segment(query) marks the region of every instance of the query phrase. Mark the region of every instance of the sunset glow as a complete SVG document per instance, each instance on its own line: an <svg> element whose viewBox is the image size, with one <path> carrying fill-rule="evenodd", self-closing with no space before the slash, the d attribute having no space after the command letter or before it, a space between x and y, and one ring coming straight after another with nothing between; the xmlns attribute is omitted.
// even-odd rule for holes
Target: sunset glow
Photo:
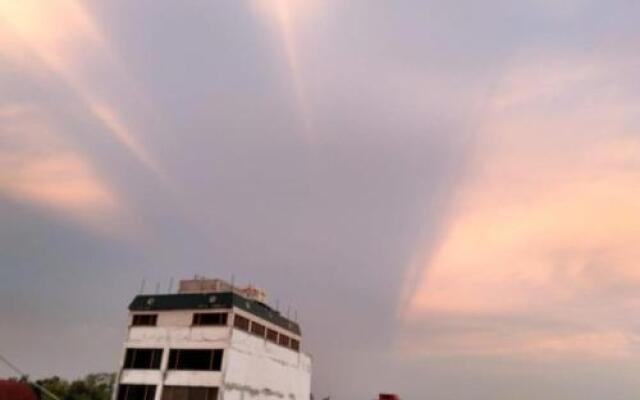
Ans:
<svg viewBox="0 0 640 400"><path fill-rule="evenodd" d="M177 387L194 377L210 390L193 389L194 397L310 399L372 399L380 397L395 400L630 400L640 394L640 245L640 3L626 0L435 1L431 0L226 0L202 1L0 0L0 321L0 400L4 379L59 377L78 389L71 377L133 369L122 364L147 359L159 371L127 371L114 377L143 387L105 395L114 385L104 385L102 398L162 397L171 382L170 397L193 393ZM163 371L174 351L148 335L132 349L123 349L123 334L150 329L128 328L123 315L135 294L171 295L180 280L196 276L228 280L236 286L261 288L237 293L254 296L267 323L247 322L252 338L272 364L299 363L292 371L304 377L304 392L260 362L240 362L258 368L230 374L228 349L216 349L209 359L223 360L219 372ZM154 327L169 347L184 333L212 343L206 329L222 329L223 317L190 318L191 308L168 325ZM277 313L303 327L291 336ZM4 369L3 356L25 370ZM265 381L224 380L261 375ZM195 331L190 322L214 325Z"/></svg>
<svg viewBox="0 0 640 400"><path fill-rule="evenodd" d="M117 199L104 182L97 174L90 161L49 128L41 115L28 106L16 105L0 109L0 140L3 144L3 152L0 152L0 193L16 201L24 201L59 211L83 222L104 223L106 218L121 210Z"/></svg>
<svg viewBox="0 0 640 400"><path fill-rule="evenodd" d="M570 333L551 333L539 327L525 327L506 338L480 331L449 336L444 344L435 338L435 348L472 353L537 352L596 354L602 356L629 355L637 339L626 320L619 320L617 310L640 310L640 301L623 295L628 290L640 287L640 270L636 266L640 251L635 244L640 223L640 140L636 137L635 110L628 107L630 95L615 83L619 79L615 66L579 61L572 65L549 65L535 68L518 67L508 74L489 106L481 142L467 180L458 193L452 211L452 219L433 257L424 266L423 277L409 304L405 320L407 324L428 323L431 315L474 316L488 320L502 317L555 320L566 326ZM601 87L618 88L604 96L596 95ZM427 340L422 343L425 349L434 345ZM616 333L600 333L612 327ZM563 104L562 110L556 110L556 104Z"/></svg>
<svg viewBox="0 0 640 400"><path fill-rule="evenodd" d="M105 131L109 134L143 164L155 173L160 174L157 164L125 125L116 113L115 108L100 97L90 81L90 74L83 62L82 58L86 52L97 52L117 73L122 74L114 54L92 18L79 0L63 0L47 3L36 0L27 0L18 2L8 1L0 2L0 36L5 36L6 46L0 49L0 53L27 70L34 69L34 63L41 63L60 78L86 106L89 112L104 125Z"/></svg>
<svg viewBox="0 0 640 400"><path fill-rule="evenodd" d="M257 13L272 29L275 40L279 43L282 50L297 103L297 107L299 112L305 134L310 138L312 120L310 105L304 78L303 64L300 55L298 39L301 30L308 27L304 25L311 15L320 12L320 2L316 0L307 0L303 1L293 0L252 0Z"/></svg>

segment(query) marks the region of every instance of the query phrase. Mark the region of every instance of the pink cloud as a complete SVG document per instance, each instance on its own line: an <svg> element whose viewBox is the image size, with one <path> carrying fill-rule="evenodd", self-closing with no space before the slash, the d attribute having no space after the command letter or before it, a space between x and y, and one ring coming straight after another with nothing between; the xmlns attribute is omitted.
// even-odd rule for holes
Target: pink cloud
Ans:
<svg viewBox="0 0 640 400"><path fill-rule="evenodd" d="M37 67L41 65L56 74L74 93L85 105L89 114L103 125L105 131L143 165L160 177L164 178L157 162L143 145L138 135L133 132L123 116L117 112L117 107L102 96L91 76L91 72L87 67L87 57L94 56L118 79L125 82L124 87L131 88L137 86L128 77L92 16L78 0L63 0L55 2L43 2L32 0L25 0L16 2L0 2L0 54L27 71L35 72ZM135 93L136 97L142 97Z"/></svg>
<svg viewBox="0 0 640 400"><path fill-rule="evenodd" d="M580 326L582 330L568 334L534 327L511 336L488 332L466 334L462 331L424 340L414 334L409 342L424 349L442 346L450 351L514 353L529 352L616 355L629 351L633 331L623 316L640 310L640 303L619 288L640 288L639 250L636 245L640 227L640 141L637 137L638 99L624 89L625 77L615 65L597 60L582 59L564 62L529 61L512 66L487 105L482 134L468 178L458 192L451 222L436 251L428 261L422 263L422 276L402 315L408 330L444 315L452 317L517 318L531 321L552 318ZM599 306L604 303L608 306L606 312Z"/></svg>
<svg viewBox="0 0 640 400"><path fill-rule="evenodd" d="M0 140L3 145L0 154L0 195L21 202L25 202L46 207L92 225L104 227L113 216L123 211L121 203L115 194L98 174L87 157L51 129L38 113L30 107L21 105L13 105L0 108Z"/></svg>

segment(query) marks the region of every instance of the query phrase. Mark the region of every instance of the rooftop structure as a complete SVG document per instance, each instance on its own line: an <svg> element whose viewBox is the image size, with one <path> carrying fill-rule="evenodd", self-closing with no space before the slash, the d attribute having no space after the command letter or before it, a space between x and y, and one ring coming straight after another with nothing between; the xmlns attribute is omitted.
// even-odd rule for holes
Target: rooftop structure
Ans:
<svg viewBox="0 0 640 400"><path fill-rule="evenodd" d="M178 294L137 295L130 304L129 325L113 400L211 400L272 399L307 400L310 396L311 359L301 351L301 329L297 322L290 320L266 304L266 292L252 286L240 288L219 279L197 278L180 282Z"/></svg>
<svg viewBox="0 0 640 400"><path fill-rule="evenodd" d="M242 296L245 298L266 304L267 300L266 292L263 290L250 285L243 288L239 288L221 279L208 279L196 276L194 279L180 281L178 292L182 294L197 293L209 293L232 292Z"/></svg>

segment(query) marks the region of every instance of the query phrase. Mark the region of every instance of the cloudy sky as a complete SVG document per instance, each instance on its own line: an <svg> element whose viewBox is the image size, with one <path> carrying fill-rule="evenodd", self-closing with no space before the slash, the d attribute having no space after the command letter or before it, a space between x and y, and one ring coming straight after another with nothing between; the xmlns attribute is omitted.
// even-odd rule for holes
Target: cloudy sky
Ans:
<svg viewBox="0 0 640 400"><path fill-rule="evenodd" d="M281 309L296 309L305 334L304 348L314 356L314 393L336 399L370 399L379 391L399 392L405 399L632 399L640 392L640 265L640 5L637 1L553 0L489 1L373 0L241 0L192 1L0 0L0 352L36 376L56 374L68 377L115 369L125 329L126 307L146 279L146 292L167 291L170 280L205 274L263 286ZM12 373L0 366L0 376Z"/></svg>

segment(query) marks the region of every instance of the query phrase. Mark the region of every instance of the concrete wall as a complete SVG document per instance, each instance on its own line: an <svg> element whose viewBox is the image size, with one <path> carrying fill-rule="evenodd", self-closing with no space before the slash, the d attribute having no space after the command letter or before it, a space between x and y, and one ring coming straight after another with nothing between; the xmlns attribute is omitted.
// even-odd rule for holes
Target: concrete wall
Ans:
<svg viewBox="0 0 640 400"><path fill-rule="evenodd" d="M225 366L223 373L224 385L221 389L220 400L272 400L276 399L297 400L308 400L310 396L311 370L311 361L308 355L291 350L267 341L254 335L233 329L231 337L231 344L225 355Z"/></svg>
<svg viewBox="0 0 640 400"><path fill-rule="evenodd" d="M119 376L119 382L123 384L148 384L157 386L155 400L160 400L162 392L164 386L187 386L222 387L222 371L167 371L169 353L169 349L226 349L230 344L231 326L220 326L195 327L191 326L194 311L166 311L158 313L157 326L150 327L140 326L130 326L128 330L119 368L123 367L125 348L163 348L163 353L160 370L122 370ZM223 369L226 356L226 350L223 359Z"/></svg>
<svg viewBox="0 0 640 400"><path fill-rule="evenodd" d="M125 347L144 347L151 348L155 347L164 348L222 348L228 345L231 327L229 326L191 326L194 311L165 311L158 313L157 326L149 327L141 326L129 327L125 343Z"/></svg>
<svg viewBox="0 0 640 400"><path fill-rule="evenodd" d="M125 347L131 347L162 348L166 347L177 348L222 348L228 346L230 327L141 327L132 327L129 331L128 339L125 343Z"/></svg>
<svg viewBox="0 0 640 400"><path fill-rule="evenodd" d="M138 326L128 328L124 348L160 348L164 349L160 370L121 370L118 381L124 384L148 384L157 385L156 400L160 400L164 385L220 387L219 400L271 400L275 399L292 400L308 400L310 396L311 362L309 356L267 341L266 339L227 326L219 327L191 327L193 311L166 311L158 313L157 326L152 327ZM167 371L169 350L180 348L196 349L200 348L215 349L224 349L222 371ZM299 340L298 336L265 322L259 321L269 327ZM255 321L254 316L236 309L235 311ZM124 349L119 368L124 363ZM232 324L232 317L230 313L228 324Z"/></svg>

